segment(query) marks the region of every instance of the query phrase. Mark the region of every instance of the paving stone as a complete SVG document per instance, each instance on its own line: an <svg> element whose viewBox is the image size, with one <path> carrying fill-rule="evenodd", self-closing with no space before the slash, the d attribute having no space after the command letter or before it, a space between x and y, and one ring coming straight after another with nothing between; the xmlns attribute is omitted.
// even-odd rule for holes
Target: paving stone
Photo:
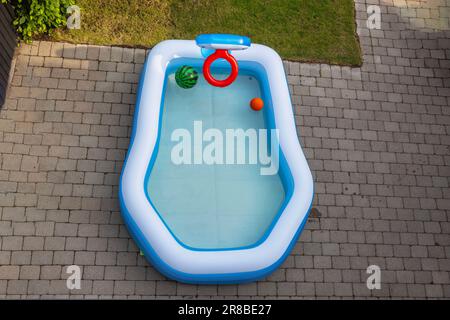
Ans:
<svg viewBox="0 0 450 320"><path fill-rule="evenodd" d="M157 281L156 284L156 291L157 291L159 295L172 295L176 294L176 285L174 282L170 281Z"/></svg>
<svg viewBox="0 0 450 320"><path fill-rule="evenodd" d="M40 267L38 266L22 266L20 270L20 276L19 274L20 279L39 279L40 271Z"/></svg>
<svg viewBox="0 0 450 320"><path fill-rule="evenodd" d="M12 297L14 295L27 294L28 280L9 280L8 283L7 291L8 297Z"/></svg>
<svg viewBox="0 0 450 320"><path fill-rule="evenodd" d="M111 296L114 292L114 281L97 280L93 282L93 293L96 294L104 294L106 295L111 294Z"/></svg>
<svg viewBox="0 0 450 320"><path fill-rule="evenodd" d="M80 265L92 265L96 264L96 262L95 252L83 251L76 251L75 253L74 262L75 264ZM98 263L97 264L101 265L102 264Z"/></svg>
<svg viewBox="0 0 450 320"><path fill-rule="evenodd" d="M139 295L148 295L152 296L156 294L156 285L154 281L136 281L135 284L135 293ZM180 295L184 292L182 291L181 290ZM180 287L180 285L177 285L177 287Z"/></svg>
<svg viewBox="0 0 450 320"><path fill-rule="evenodd" d="M19 274L20 270L18 266L0 266L0 279L7 279L5 280L17 279L19 278Z"/></svg>
<svg viewBox="0 0 450 320"><path fill-rule="evenodd" d="M313 283L297 283L297 295L300 296L307 296L314 297L315 295L315 284Z"/></svg>
<svg viewBox="0 0 450 320"><path fill-rule="evenodd" d="M280 296L295 296L296 294L296 283L294 282L281 282L277 283L277 295Z"/></svg>

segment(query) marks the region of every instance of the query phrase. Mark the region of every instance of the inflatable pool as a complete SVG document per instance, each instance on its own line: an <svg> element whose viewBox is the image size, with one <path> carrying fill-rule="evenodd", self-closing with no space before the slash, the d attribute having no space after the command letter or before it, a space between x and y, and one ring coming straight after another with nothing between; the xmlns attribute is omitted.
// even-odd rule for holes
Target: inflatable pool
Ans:
<svg viewBox="0 0 450 320"><path fill-rule="evenodd" d="M311 173L298 140L286 77L280 56L269 47L251 43L249 38L235 35L212 34L198 36L195 40L170 40L161 42L151 50L143 67L137 97L131 142L121 175L119 195L122 213L128 229L144 255L158 270L169 278L188 283L237 283L257 280L270 274L284 261L297 239L306 221L313 197L313 182Z"/></svg>

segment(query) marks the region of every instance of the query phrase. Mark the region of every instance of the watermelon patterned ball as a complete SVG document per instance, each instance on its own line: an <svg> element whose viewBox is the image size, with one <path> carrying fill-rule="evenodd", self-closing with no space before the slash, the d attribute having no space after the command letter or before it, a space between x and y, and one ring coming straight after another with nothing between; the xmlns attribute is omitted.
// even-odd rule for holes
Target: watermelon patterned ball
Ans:
<svg viewBox="0 0 450 320"><path fill-rule="evenodd" d="M197 82L198 78L198 74L194 69L193 67L185 65L181 66L183 67L178 68L178 69L175 74L175 78L176 82L180 87L185 89L189 89L195 86Z"/></svg>

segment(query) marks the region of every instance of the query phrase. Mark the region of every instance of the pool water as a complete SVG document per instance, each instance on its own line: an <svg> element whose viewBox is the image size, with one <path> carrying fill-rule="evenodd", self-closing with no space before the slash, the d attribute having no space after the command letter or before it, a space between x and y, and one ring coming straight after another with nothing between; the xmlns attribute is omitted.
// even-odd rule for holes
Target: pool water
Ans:
<svg viewBox="0 0 450 320"><path fill-rule="evenodd" d="M194 141L194 121L201 121L203 132L209 128L219 129L225 138L225 129L266 129L268 105L261 111L257 112L250 109L249 102L253 97L262 97L260 82L255 76L241 72L233 84L225 88L213 87L206 82L198 67L199 77L197 85L191 89L183 89L176 84L173 70L167 74L162 112L158 151L154 163L149 168L146 192L152 204L174 236L184 245L196 249L228 249L252 246L262 239L281 209L285 198L285 192L279 174L269 175L261 175L260 168L268 165L244 163L246 164L175 164L171 158L172 149L180 142L170 140L174 130L182 128L188 130L192 138L191 150L193 155L195 148L200 146L198 140ZM212 73L219 80L223 75ZM202 142L203 148L209 143Z"/></svg>

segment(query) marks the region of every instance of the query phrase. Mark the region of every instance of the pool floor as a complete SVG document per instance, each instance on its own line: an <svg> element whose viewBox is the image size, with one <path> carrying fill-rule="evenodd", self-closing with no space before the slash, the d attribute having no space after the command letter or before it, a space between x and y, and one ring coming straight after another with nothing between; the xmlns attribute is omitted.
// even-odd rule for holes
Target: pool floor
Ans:
<svg viewBox="0 0 450 320"><path fill-rule="evenodd" d="M191 89L179 88L175 81L173 73L169 75L166 82L161 129L157 156L147 180L147 193L153 205L175 237L186 246L198 249L220 249L250 246L259 241L268 229L281 207L285 197L283 185L279 175L260 175L260 164L185 164L175 164L171 156L173 148L180 142L171 140L172 132L177 129L186 129L191 135L192 139L191 143L192 161L195 148L203 146L202 151L209 142L194 141L194 121L201 121L203 132L209 128L215 128L221 131L225 139L225 129L265 129L266 125L263 111L256 112L250 109L249 102L253 97L261 97L260 87L256 78L249 75L239 75L233 84L225 88L217 88L207 84L200 72L197 85Z"/></svg>

